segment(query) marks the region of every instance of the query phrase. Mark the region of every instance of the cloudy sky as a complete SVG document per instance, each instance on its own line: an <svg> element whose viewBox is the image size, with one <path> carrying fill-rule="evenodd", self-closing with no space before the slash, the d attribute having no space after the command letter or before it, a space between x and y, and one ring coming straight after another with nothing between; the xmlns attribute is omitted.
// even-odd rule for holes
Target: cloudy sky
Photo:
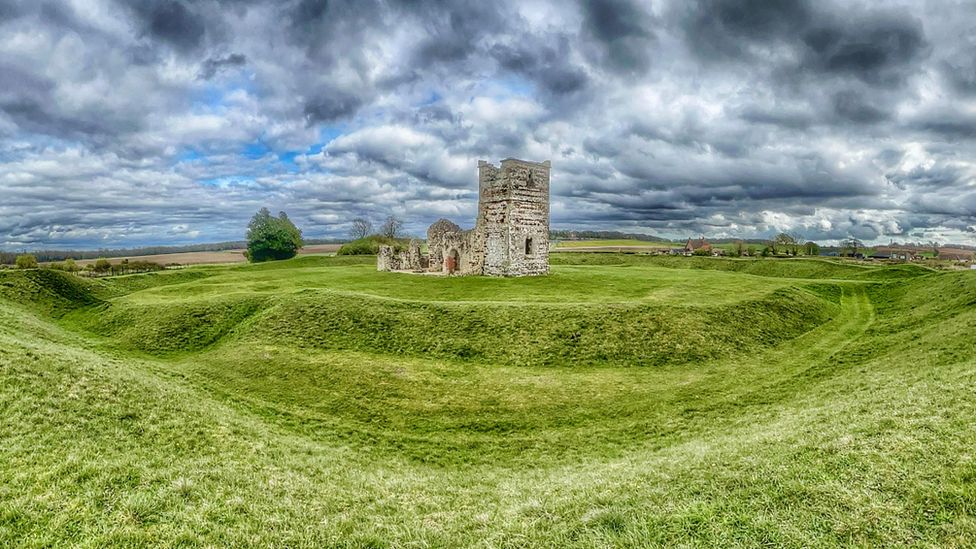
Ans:
<svg viewBox="0 0 976 549"><path fill-rule="evenodd" d="M852 235L868 241L909 240L976 243L976 1L908 1L751 0L449 1L297 0L0 0L0 247L7 249L104 247L238 240L250 216L261 206L285 210L310 237L345 236L352 217L398 215L416 235L441 216L470 227L476 207L476 161L513 157L552 161L553 228L621 229L681 238L691 235L759 237L786 230L826 243Z"/></svg>

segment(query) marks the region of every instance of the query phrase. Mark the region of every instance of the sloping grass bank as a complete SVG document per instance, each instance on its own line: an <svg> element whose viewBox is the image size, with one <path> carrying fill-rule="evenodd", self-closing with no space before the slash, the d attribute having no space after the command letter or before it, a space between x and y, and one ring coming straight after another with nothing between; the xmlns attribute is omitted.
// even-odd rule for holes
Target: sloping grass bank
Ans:
<svg viewBox="0 0 976 549"><path fill-rule="evenodd" d="M752 352L790 340L833 318L838 306L836 287L813 284L810 289L779 285L750 299L710 306L638 302L629 304L461 302L426 303L315 289L287 293L261 292L218 293L214 288L235 287L215 276L202 279L182 277L163 289L171 299L119 299L88 301L82 298L65 318L74 326L110 339L112 345L156 355L195 352L220 344L250 346L270 343L295 347L478 362L509 366L576 366L587 365L654 366L691 363ZM120 280L114 289L100 288L102 294L146 289L132 281ZM382 279L389 284L418 284L424 277L396 275ZM568 280L553 276L549 283L574 288L577 277ZM540 278L528 282L530 288L539 284ZM553 295L559 292L551 287L544 290Z"/></svg>
<svg viewBox="0 0 976 549"><path fill-rule="evenodd" d="M501 365L569 366L588 365L645 366L702 361L774 345L797 336L828 320L837 308L810 292L795 288L779 290L761 299L713 308L650 306L507 306L491 304L431 305L317 293L282 301L250 325L243 340L250 344L272 342L299 347L345 350L444 359L475 360Z"/></svg>

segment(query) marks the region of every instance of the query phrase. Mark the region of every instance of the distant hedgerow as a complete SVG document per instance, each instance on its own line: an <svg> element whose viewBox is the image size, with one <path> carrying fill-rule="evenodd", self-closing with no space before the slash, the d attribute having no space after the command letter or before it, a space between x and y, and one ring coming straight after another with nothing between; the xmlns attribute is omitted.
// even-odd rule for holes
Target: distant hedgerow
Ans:
<svg viewBox="0 0 976 549"><path fill-rule="evenodd" d="M343 244L337 252L337 255L373 255L377 254L380 245L388 245L393 246L397 251L405 249L401 241L396 239L380 235L371 235L364 238L362 238Z"/></svg>

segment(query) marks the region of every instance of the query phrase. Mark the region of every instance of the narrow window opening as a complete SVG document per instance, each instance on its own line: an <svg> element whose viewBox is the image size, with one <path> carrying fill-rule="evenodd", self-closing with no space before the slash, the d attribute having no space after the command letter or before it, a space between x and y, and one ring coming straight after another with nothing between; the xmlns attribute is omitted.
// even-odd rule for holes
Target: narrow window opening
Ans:
<svg viewBox="0 0 976 549"><path fill-rule="evenodd" d="M525 243L525 254L527 255L531 255L533 251L533 240L531 237L527 237Z"/></svg>

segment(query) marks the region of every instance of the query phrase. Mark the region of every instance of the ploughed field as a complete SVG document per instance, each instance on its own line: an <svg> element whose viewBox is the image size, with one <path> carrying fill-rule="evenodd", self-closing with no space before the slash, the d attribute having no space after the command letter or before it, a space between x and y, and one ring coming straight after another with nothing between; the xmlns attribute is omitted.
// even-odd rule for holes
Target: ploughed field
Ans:
<svg viewBox="0 0 976 549"><path fill-rule="evenodd" d="M161 273L89 280L53 271L0 271L0 545L180 546L519 547L690 545L967 545L976 535L976 272L935 272L917 266L869 267L815 260L739 260L555 253L551 276L519 279L455 278L375 272L373 258L307 256L271 264L197 267Z"/></svg>

